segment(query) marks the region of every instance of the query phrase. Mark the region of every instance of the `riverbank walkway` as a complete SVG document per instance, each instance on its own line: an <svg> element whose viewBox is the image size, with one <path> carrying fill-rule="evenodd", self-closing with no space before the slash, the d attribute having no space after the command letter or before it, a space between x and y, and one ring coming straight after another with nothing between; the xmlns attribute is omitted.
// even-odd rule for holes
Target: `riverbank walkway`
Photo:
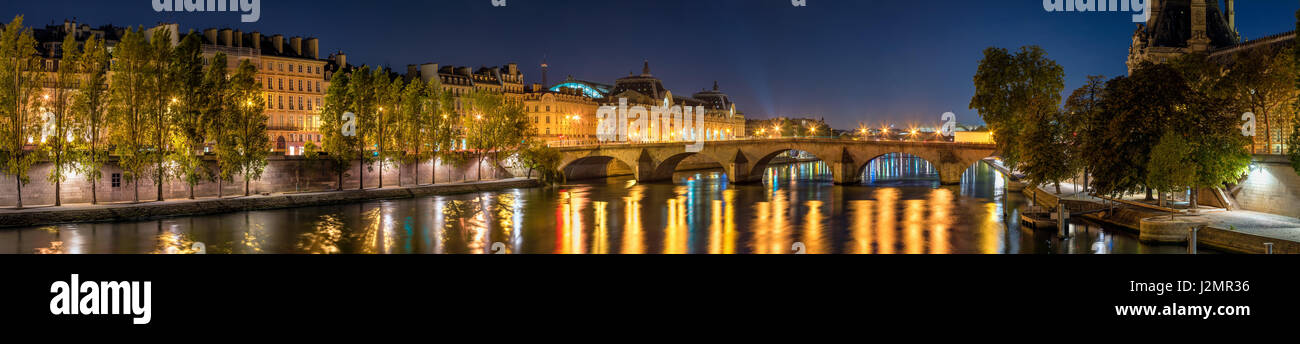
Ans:
<svg viewBox="0 0 1300 344"><path fill-rule="evenodd" d="M0 208L0 227L25 227L72 223L123 221L133 221L169 217L207 215L240 211L277 209L321 205L343 204L375 200L408 198L439 195L450 195L518 188L527 188L539 185L537 179L514 178L498 180L462 182L458 183L395 187L295 193L284 193L216 198L176 199L161 201L122 202L94 204L82 203L59 206L45 205L15 209L11 207Z"/></svg>
<svg viewBox="0 0 1300 344"><path fill-rule="evenodd" d="M1242 253L1265 253L1265 243L1273 243L1274 253L1283 254L1300 254L1300 218L1291 217L1246 210L1227 210L1215 207L1201 206L1197 213L1185 213L1186 202L1173 203L1169 208L1178 212L1161 211L1159 207L1148 203L1143 195L1130 195L1119 200L1133 213L1137 214L1137 220L1173 215L1183 222L1205 224L1198 236L1198 244L1221 250ZM1049 185L1037 189L1042 193L1069 200L1105 203L1105 199L1086 194L1080 186L1069 182L1061 182L1062 194L1056 194L1054 186ZM1124 226L1141 231L1137 223L1124 224Z"/></svg>

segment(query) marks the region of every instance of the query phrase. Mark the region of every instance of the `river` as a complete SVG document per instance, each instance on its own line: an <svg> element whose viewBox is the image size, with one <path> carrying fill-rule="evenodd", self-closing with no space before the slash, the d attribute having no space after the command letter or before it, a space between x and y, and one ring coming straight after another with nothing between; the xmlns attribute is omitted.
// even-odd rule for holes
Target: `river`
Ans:
<svg viewBox="0 0 1300 344"><path fill-rule="evenodd" d="M936 172L923 159L894 155L873 160L862 185L834 186L825 163L811 162L772 166L759 185L729 185L722 171L677 172L674 184L638 184L628 176L579 182L553 187L384 201L131 222L78 224L0 230L0 253L184 253L200 250L209 253L361 253L365 254L568 253L588 254L695 253L725 254L738 253L786 254L791 253L914 254L1181 253L1186 249L1179 246L1152 246L1139 243L1134 235L1075 219L1068 239L1059 239L1054 231L1038 231L1019 227L1015 210L1026 201L1018 192L1006 193L1000 173L980 163L967 171L960 186L940 186Z"/></svg>

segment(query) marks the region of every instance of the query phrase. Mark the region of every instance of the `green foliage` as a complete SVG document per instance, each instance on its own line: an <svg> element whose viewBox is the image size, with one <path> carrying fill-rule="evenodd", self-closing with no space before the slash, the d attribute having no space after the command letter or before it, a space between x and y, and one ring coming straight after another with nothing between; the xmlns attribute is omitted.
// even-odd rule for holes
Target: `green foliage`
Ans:
<svg viewBox="0 0 1300 344"><path fill-rule="evenodd" d="M65 181L74 159L70 155L75 153L73 141L75 132L79 125L77 118L72 112L75 102L75 88L78 80L80 52L79 45L73 35L67 35L60 46L62 59L69 63L61 63L54 73L45 75L51 80L47 81L58 86L46 90L43 99L42 109L51 115L46 121L45 125L50 128L49 137L42 137L41 148L52 163L52 167L46 179L55 186L55 205L61 205L61 183Z"/></svg>
<svg viewBox="0 0 1300 344"><path fill-rule="evenodd" d="M239 169L240 155L236 144L234 127L232 122L241 106L248 107L253 106L247 100L237 98L232 94L231 85L227 72L228 58L224 53L217 53L213 57L209 66L203 76L201 87L202 91L197 100L200 106L199 120L202 122L203 134L212 145L217 159L217 172L210 176L220 182L233 182L234 173Z"/></svg>
<svg viewBox="0 0 1300 344"><path fill-rule="evenodd" d="M343 135L343 114L353 107L352 100L349 96L350 82L349 74L339 73L333 76L326 92L323 106L321 110L321 124L319 130L322 136L320 150L331 163L330 166L331 170L339 175L339 183L336 187L341 190L343 174L348 170L350 161L358 154L359 140L356 136L349 137Z"/></svg>
<svg viewBox="0 0 1300 344"><path fill-rule="evenodd" d="M157 187L157 200L163 200L162 187L166 182L170 173L167 163L170 147L168 145L173 127L168 124L171 118L173 107L177 101L175 90L178 73L174 67L173 55L176 53L172 46L170 30L164 27L153 31L152 38L148 40L146 72L146 104L145 119L148 124L143 132L146 136L145 141L151 147L143 153L153 162L153 170L150 176Z"/></svg>
<svg viewBox="0 0 1300 344"><path fill-rule="evenodd" d="M502 95L493 93L474 91L469 96L471 107L470 115L463 117L460 124L465 131L466 142L469 149L476 151L480 158L486 154L491 153L496 156L503 152L507 153L522 146L526 139L533 137L534 130L521 104L506 101Z"/></svg>
<svg viewBox="0 0 1300 344"><path fill-rule="evenodd" d="M203 149L207 143L208 125L212 120L205 117L213 114L211 102L221 103L220 89L214 89L214 79L204 73L201 46L201 38L196 34L192 33L185 36L173 54L172 69L176 95L169 107L171 129L168 132L170 147L173 147L169 160L176 162L176 170L190 188L190 197L194 198L194 186L206 179L210 179L209 173L202 160ZM225 68L225 55L213 59L221 64L214 63L208 72L212 73L213 68Z"/></svg>
<svg viewBox="0 0 1300 344"><path fill-rule="evenodd" d="M1027 126L1022 130L1021 145L1022 158L1019 170L1023 172L1030 183L1034 185L1040 185L1050 183L1057 183L1059 192L1059 182L1073 176L1074 171L1069 160L1070 145L1064 144L1065 131L1064 116L1058 113L1050 113L1037 116L1026 122Z"/></svg>
<svg viewBox="0 0 1300 344"><path fill-rule="evenodd" d="M1056 112L1061 100L1061 93L1064 88L1064 69L1054 61L1048 58L1045 51L1037 46L1025 46L1013 55L1003 48L987 48L974 79L976 90L969 107L977 111L993 133L1002 159L1013 169L1018 167L1022 153L1021 134L1026 120Z"/></svg>
<svg viewBox="0 0 1300 344"><path fill-rule="evenodd" d="M1151 156L1147 164L1148 174L1146 178L1146 185L1152 188L1166 192L1181 192L1187 190L1194 182L1197 171L1191 157L1192 146L1184 139L1182 134L1171 131L1167 131L1162 137L1157 145L1153 147Z"/></svg>
<svg viewBox="0 0 1300 344"><path fill-rule="evenodd" d="M29 182L27 171L37 160L39 156L24 148L28 141L40 134L40 115L32 109L35 97L39 92L39 81L44 68L37 56L36 43L31 30L23 26L23 18L20 14L0 31L0 119L0 157L4 174L14 176L18 182L18 207L22 208L21 195L21 185Z"/></svg>
<svg viewBox="0 0 1300 344"><path fill-rule="evenodd" d="M234 101L246 105L235 107L230 120L234 148L238 154L236 162L245 182L245 195L250 195L249 184L251 180L260 179L267 164L267 157L271 149L270 140L267 134L267 117L262 110L265 106L260 84L256 80L256 68L247 60L241 60L237 71L230 79L230 94Z"/></svg>
<svg viewBox="0 0 1300 344"><path fill-rule="evenodd" d="M1233 104L1238 93L1227 91L1239 87L1222 77L1223 73L1207 70L1201 56L1190 56L1167 64L1144 63L1129 77L1119 77L1107 83L1100 106L1100 113L1090 120L1085 132L1083 158L1095 180L1094 186L1098 193L1111 195L1137 191L1147 187L1165 190L1176 187L1173 183L1182 183L1190 187L1216 187L1235 182L1246 170L1250 162L1250 155L1246 148L1251 142L1240 134ZM1155 148L1161 141L1168 143L1157 152ZM1182 143L1169 136L1178 136ZM1172 171L1178 167L1186 171Z"/></svg>
<svg viewBox="0 0 1300 344"><path fill-rule="evenodd" d="M1147 173L1147 163L1150 159L1151 150L1166 130L1166 126L1175 118L1186 114L1185 107L1193 93L1182 74L1168 65L1145 63L1128 76L1117 77L1107 83L1100 106L1100 113L1088 121L1085 133L1083 160L1094 178L1093 187L1098 194L1113 195L1138 191L1145 185Z"/></svg>
<svg viewBox="0 0 1300 344"><path fill-rule="evenodd" d="M1105 88L1105 77L1098 75L1088 76L1086 84L1073 92L1066 100L1064 111L1062 144L1066 146L1070 163L1070 169L1076 173L1088 173L1083 158L1087 153L1084 148L1092 137L1086 134L1093 130L1091 126L1101 114L1101 105Z"/></svg>
<svg viewBox="0 0 1300 344"><path fill-rule="evenodd" d="M147 94L149 74L148 68L150 51L144 37L143 28L127 30L112 52L112 80L109 84L110 93L110 109L109 113L110 135L114 155L118 156L118 165L123 171L123 179L135 185L134 201L139 201L138 184L150 162L145 139L148 128L151 124L146 118Z"/></svg>
<svg viewBox="0 0 1300 344"><path fill-rule="evenodd" d="M564 176L560 168L560 164L563 157L562 153L557 150L546 145L534 142L527 145L519 150L517 157L521 164L530 171L527 177L531 178L534 171L538 172L538 177L541 182L545 184L554 184L564 182Z"/></svg>
<svg viewBox="0 0 1300 344"><path fill-rule="evenodd" d="M107 125L108 87L109 56L104 41L92 35L86 40L82 53L75 62L81 74L80 83L77 90L73 113L74 121L79 122L79 130L73 143L73 148L77 153L72 156L80 168L78 172L91 182L92 203L97 203L97 193L96 184L102 177L101 170L104 163L108 158L108 152L104 143Z"/></svg>

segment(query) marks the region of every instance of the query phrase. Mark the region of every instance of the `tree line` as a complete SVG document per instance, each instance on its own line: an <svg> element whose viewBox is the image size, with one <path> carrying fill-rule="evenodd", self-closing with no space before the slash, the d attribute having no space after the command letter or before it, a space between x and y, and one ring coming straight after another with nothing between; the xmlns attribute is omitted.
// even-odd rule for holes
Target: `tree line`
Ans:
<svg viewBox="0 0 1300 344"><path fill-rule="evenodd" d="M16 180L17 208L23 208L22 187L32 181L29 171L37 162L48 161L52 167L45 179L54 186L55 206L62 205L61 187L70 175L81 175L90 185L91 203L99 203L97 186L105 163L115 156L125 182L134 185L134 202L140 202L139 181L150 180L157 186L157 201L164 200L163 184L180 179L189 186L189 198L194 199L194 187L202 182L217 182L220 197L223 183L233 183L237 174L244 184L244 196L251 195L250 181L261 179L271 148L262 86L256 65L242 58L231 71L227 55L218 52L205 65L201 35L191 32L172 45L169 29L129 28L111 49L102 38L93 36L81 43L70 33L50 54L58 57L50 64L39 52L31 29L24 27L21 14L0 30L0 171ZM426 84L417 78L406 82L385 69L364 67L335 75L323 101L320 147L308 142L305 152L309 159L329 160L339 177L338 190L352 160L360 160L365 167L377 162L381 171L389 164L414 164L419 174L419 162L437 158L445 165L459 165L476 156L481 169L484 157L517 159L522 166L541 171L544 182L558 180L559 153L531 139L532 127L520 103L505 100L501 94L477 90L464 97L466 112L455 111L453 94L445 91L435 78ZM208 152L216 156L215 170L203 161ZM344 135L345 124L355 127L355 135ZM354 113L353 123L345 123L343 113ZM366 172L358 168L358 179Z"/></svg>
<svg viewBox="0 0 1300 344"><path fill-rule="evenodd" d="M1038 46L1026 46L1015 52L1000 48L987 48L974 79L976 90L969 107L978 111L995 136L1000 156L1009 167L1023 172L1032 185L1054 184L1059 194L1061 181L1082 175L1085 188L1098 195L1117 196L1124 194L1146 192L1149 200L1153 193L1166 194L1239 183L1252 162L1253 139L1243 135L1241 118L1245 112L1257 113L1268 148L1281 141L1277 126L1295 122L1296 97L1300 82L1295 66L1300 57L1292 44L1280 50L1252 49L1243 51L1230 62L1212 61L1204 54L1188 54L1161 64L1143 62L1128 75L1107 79L1101 76L1089 76L1083 85L1062 102L1064 70ZM1290 152L1300 172L1300 156L1293 147ZM1290 142L1299 142L1300 129L1292 129ZM1196 207L1196 192L1192 192L1191 205Z"/></svg>
<svg viewBox="0 0 1300 344"><path fill-rule="evenodd" d="M547 183L558 181L561 177L558 170L561 157L559 152L534 139L535 130L521 103L506 98L502 93L476 89L459 98L442 86L438 77L430 78L427 82L411 75L406 78L395 75L386 69L360 66L334 75L327 89L321 115L322 144L319 148L309 147L307 154L327 157L338 179L335 189L342 190L344 178L348 177L351 161L359 161L356 171L360 189L365 189L364 176L378 167L379 184L383 185L383 171L388 166L395 164L401 174L402 165L414 165L414 172L419 178L421 162L432 160L444 166L458 166L473 160L478 171L477 178L481 181L486 158L498 163L504 157L515 159L520 166L539 172L540 179ZM432 183L438 183L437 168L429 171ZM448 180L453 179L454 169L448 169ZM495 176L497 167L489 165ZM459 101L462 110L456 110Z"/></svg>

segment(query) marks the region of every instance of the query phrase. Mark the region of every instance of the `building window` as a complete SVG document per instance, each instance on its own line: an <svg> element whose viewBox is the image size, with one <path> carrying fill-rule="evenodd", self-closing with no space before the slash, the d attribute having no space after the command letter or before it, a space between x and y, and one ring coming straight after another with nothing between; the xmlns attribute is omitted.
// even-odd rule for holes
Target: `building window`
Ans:
<svg viewBox="0 0 1300 344"><path fill-rule="evenodd" d="M111 187L116 188L120 188L121 186L121 174L119 173L113 173L111 176Z"/></svg>
<svg viewBox="0 0 1300 344"><path fill-rule="evenodd" d="M280 109L284 109L283 98L283 96L278 96L277 99L278 108Z"/></svg>
<svg viewBox="0 0 1300 344"><path fill-rule="evenodd" d="M551 122L551 118L550 116L546 116L545 118L545 122L546 124L550 124Z"/></svg>
<svg viewBox="0 0 1300 344"><path fill-rule="evenodd" d="M303 86L303 84L302 80L298 80L299 91L300 90L302 90Z"/></svg>
<svg viewBox="0 0 1300 344"><path fill-rule="evenodd" d="M279 90L283 90L284 88L283 83L283 79L277 79L278 88Z"/></svg>

